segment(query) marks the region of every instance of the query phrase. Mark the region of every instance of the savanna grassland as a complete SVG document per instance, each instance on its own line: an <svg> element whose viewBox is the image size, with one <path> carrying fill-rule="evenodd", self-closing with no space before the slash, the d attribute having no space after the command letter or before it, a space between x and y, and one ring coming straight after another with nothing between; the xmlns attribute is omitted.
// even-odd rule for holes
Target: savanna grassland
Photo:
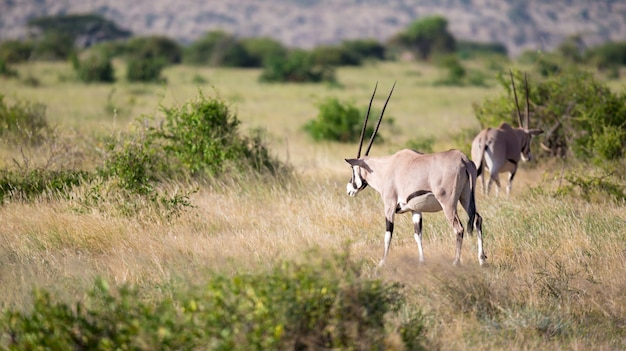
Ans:
<svg viewBox="0 0 626 351"><path fill-rule="evenodd" d="M73 79L72 67L66 63L35 63L15 66L21 77L38 76L39 86L26 85L21 79L2 79L0 91L8 102L26 100L46 104L46 116L55 130L55 139L38 147L3 143L0 158L1 168L50 167L75 167L92 170L102 161L102 137L137 130L148 116L160 116L160 106L179 105L201 93L225 100L241 120L243 131L260 127L266 129L270 151L293 168L293 176L276 179L258 179L239 176L208 181L166 182L158 186L164 190L189 194L189 206L169 218L148 204L131 215L121 214L115 196L95 207L84 204L90 187L76 186L67 197L49 192L35 201L6 201L0 208L0 306L27 311L32 305L32 289L46 289L57 299L70 302L83 300L98 278L114 288L129 285L139 290L138 299L149 302L172 297L182 290L206 284L216 272L225 276L266 272L289 261L319 265L343 254L350 261L360 261L358 277L402 284L403 310L419 310L424 327L420 344L426 349L453 350L614 350L626 348L626 213L624 204L601 199L590 201L575 195L554 195L566 170L585 170L578 164L541 158L537 162L520 165L510 198L487 197L477 191L477 207L484 219L484 244L489 266L478 266L475 236L465 236L461 266L452 266L455 238L442 213L424 214L424 244L426 263L419 266L410 217L398 215L390 256L383 268L375 266L382 255L384 222L379 196L370 188L352 199L344 191L351 172L343 159L355 156L357 145L313 141L301 127L316 116L318 102L328 96L365 106L377 81L379 91L373 107L379 111L394 80L398 82L385 115L394 122L382 125L380 132L385 142L374 145L371 155L389 154L414 139L434 138L434 151L457 147L468 153L472 136L480 129L471 106L501 92L493 71L485 87L433 86L442 73L426 63L376 63L357 68L339 68L336 84L263 84L258 81L259 70L172 66L163 71L167 84L129 84L120 77L115 84L82 84ZM383 344L390 350L405 349L391 332ZM623 89L622 82L611 82L613 89ZM330 274L342 274L338 263ZM115 62L119 72L123 72L123 63Z"/></svg>

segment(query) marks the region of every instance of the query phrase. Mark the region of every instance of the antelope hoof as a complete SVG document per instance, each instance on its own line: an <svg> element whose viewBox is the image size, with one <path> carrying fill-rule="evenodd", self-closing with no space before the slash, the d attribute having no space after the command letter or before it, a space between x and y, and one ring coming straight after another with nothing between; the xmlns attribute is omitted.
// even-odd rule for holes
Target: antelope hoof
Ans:
<svg viewBox="0 0 626 351"><path fill-rule="evenodd" d="M486 260L487 258L487 256L483 254L483 255L479 257L479 262L480 266L484 266L484 267L488 266L488 264Z"/></svg>

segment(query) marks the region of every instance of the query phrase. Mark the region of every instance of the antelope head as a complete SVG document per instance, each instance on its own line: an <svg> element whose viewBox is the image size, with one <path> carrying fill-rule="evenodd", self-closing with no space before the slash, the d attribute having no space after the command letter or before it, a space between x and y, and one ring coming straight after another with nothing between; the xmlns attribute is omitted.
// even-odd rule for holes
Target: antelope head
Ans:
<svg viewBox="0 0 626 351"><path fill-rule="evenodd" d="M351 165L352 171L352 176L346 187L348 195L355 197L359 192L367 187L367 182L364 177L363 172L373 172L362 157L361 159L361 153L364 136L373 100L376 93L377 85L376 85L371 98L368 107L364 123L361 132L356 158L350 159L344 159ZM395 82L394 82L380 115L377 123L366 150L364 156L368 156L382 120L385 109L395 87Z"/></svg>
<svg viewBox="0 0 626 351"><path fill-rule="evenodd" d="M521 136L521 151L520 149L522 161L528 161L532 160L532 156L531 152L530 143L533 136L543 133L542 129L529 129L529 117L530 113L529 94L529 89L527 79L527 73L524 74L524 80L526 100L525 118L523 123L516 92L515 84L512 72L510 70L510 75L515 99L515 103L517 112L518 119L519 129L525 131Z"/></svg>

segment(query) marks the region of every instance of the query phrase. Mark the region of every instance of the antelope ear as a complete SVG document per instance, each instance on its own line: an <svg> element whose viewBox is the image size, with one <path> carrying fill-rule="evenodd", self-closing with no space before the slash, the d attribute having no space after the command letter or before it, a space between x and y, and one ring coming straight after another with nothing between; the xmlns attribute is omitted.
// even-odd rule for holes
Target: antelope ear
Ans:
<svg viewBox="0 0 626 351"><path fill-rule="evenodd" d="M373 172L372 170L366 162L362 159L344 159L352 166L358 166L365 170L369 172Z"/></svg>
<svg viewBox="0 0 626 351"><path fill-rule="evenodd" d="M538 135L543 133L543 130L539 129L531 129L527 132L529 132L529 134L534 135Z"/></svg>
<svg viewBox="0 0 626 351"><path fill-rule="evenodd" d="M360 162L359 161L361 160L357 159L346 159L344 160L352 166L360 166Z"/></svg>

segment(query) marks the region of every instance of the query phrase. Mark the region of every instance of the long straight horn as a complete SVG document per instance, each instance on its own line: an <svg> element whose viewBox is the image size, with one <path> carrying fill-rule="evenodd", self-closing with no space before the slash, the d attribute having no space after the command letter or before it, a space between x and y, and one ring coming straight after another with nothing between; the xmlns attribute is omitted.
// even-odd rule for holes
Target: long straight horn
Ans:
<svg viewBox="0 0 626 351"><path fill-rule="evenodd" d="M396 84L397 81L395 81L392 87L384 105L374 131L372 135L367 149L365 153L365 156L367 156L373 144L373 142L376 136L383 117L384 112L389 101Z"/></svg>
<svg viewBox="0 0 626 351"><path fill-rule="evenodd" d="M518 123L520 128L523 128L522 121L521 113L519 107L514 80L513 74L511 70L510 69L510 73L511 81L512 85L515 99L516 111L517 109Z"/></svg>
<svg viewBox="0 0 626 351"><path fill-rule="evenodd" d="M378 81L376 83L372 96L370 100L365 119L362 129L360 137L359 145L356 159L360 158L361 151L365 132L373 100L376 93Z"/></svg>
<svg viewBox="0 0 626 351"><path fill-rule="evenodd" d="M528 129L529 127L529 120L530 114L529 109L530 111L529 96L529 90L527 78L527 74L525 72L524 77L525 86L526 100L526 110L525 123L524 128Z"/></svg>

